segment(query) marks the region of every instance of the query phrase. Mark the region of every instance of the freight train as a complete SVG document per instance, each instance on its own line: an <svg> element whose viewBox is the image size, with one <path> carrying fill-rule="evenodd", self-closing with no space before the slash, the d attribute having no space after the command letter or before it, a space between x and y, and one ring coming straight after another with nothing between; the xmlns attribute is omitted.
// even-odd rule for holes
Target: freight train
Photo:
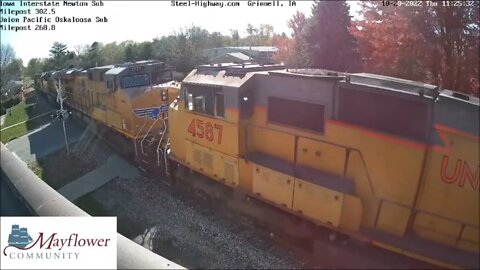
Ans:
<svg viewBox="0 0 480 270"><path fill-rule="evenodd" d="M380 247L447 268L479 268L479 184L479 99L449 90L440 90L437 86L395 78L365 73L347 74L324 70L302 69L287 69L281 65L235 64L202 65L187 75L180 85L172 82L170 69L162 63L148 61L119 65L41 74L36 81L42 91L52 93L55 77L64 80L66 103L98 124L126 137L140 167L155 174L165 171L173 186L187 187L188 192L201 194L218 204L233 209L238 216L246 216L255 222L284 235L310 238L316 227L325 228L340 235L363 240Z"/></svg>

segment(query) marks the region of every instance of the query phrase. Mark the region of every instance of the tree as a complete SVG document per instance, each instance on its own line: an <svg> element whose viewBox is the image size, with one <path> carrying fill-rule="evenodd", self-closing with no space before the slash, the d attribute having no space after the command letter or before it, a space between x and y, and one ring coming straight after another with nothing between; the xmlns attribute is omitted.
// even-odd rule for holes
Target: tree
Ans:
<svg viewBox="0 0 480 270"><path fill-rule="evenodd" d="M30 59L26 68L26 75L31 78L33 79L34 78L36 74L41 73L43 68L43 65L40 59L36 58L31 58L33 59Z"/></svg>
<svg viewBox="0 0 480 270"><path fill-rule="evenodd" d="M18 64L16 64L15 59L15 52L13 48L8 44L1 43L0 46L0 94L2 99L4 98L7 91L7 87L11 81L16 79L20 75L19 70Z"/></svg>
<svg viewBox="0 0 480 270"><path fill-rule="evenodd" d="M49 50L52 60L53 66L55 70L61 69L66 67L69 65L68 60L68 54L69 54L68 50L67 45L59 42L54 42L51 49Z"/></svg>
<svg viewBox="0 0 480 270"><path fill-rule="evenodd" d="M231 45L235 46L239 46L240 38L239 31L237 30L230 29L231 35L231 37L233 44Z"/></svg>
<svg viewBox="0 0 480 270"><path fill-rule="evenodd" d="M139 53L138 53L140 61L141 60L148 60L153 58L153 51L152 42L146 41L147 42L143 42L138 45L138 49Z"/></svg>
<svg viewBox="0 0 480 270"><path fill-rule="evenodd" d="M105 64L119 64L123 62L125 57L125 44L123 43L117 44L116 42L112 42L105 45L100 49L99 53Z"/></svg>
<svg viewBox="0 0 480 270"><path fill-rule="evenodd" d="M403 9L393 9L387 8L377 2L362 2L361 20L355 22L351 29L359 44L359 49L363 64L363 69L369 72L391 76L415 80L421 80L426 77L425 63L422 61L425 48L420 47L424 45L420 34L415 29L412 22Z"/></svg>
<svg viewBox="0 0 480 270"><path fill-rule="evenodd" d="M375 1L362 4L361 19L355 22L352 31L358 40L365 71L436 84L442 87L471 94L478 95L478 86L475 82L479 74L478 64L479 52L479 2L474 2L474 7L467 7L451 8L440 5L436 7L423 6L417 9L412 9L400 7L393 9L385 7Z"/></svg>
<svg viewBox="0 0 480 270"><path fill-rule="evenodd" d="M432 80L444 88L462 91L466 93L478 95L478 88L476 93L472 93L471 84L470 82L472 78L478 78L479 72L478 64L479 54L479 38L480 26L478 13L480 4L478 1L474 1L472 6L464 5L457 8L453 8L441 5L434 7L425 6L420 9L412 10L406 10L407 15L412 21L414 26L414 30L418 31L423 39L423 48L428 48L423 52L428 61L428 67L432 75Z"/></svg>
<svg viewBox="0 0 480 270"><path fill-rule="evenodd" d="M316 1L313 6L312 11L312 16L308 21L305 35L309 52L311 56L313 67L329 69L339 71L358 71L360 68L360 58L358 53L356 40L349 30L351 22L351 18L349 15L349 7L345 1Z"/></svg>
<svg viewBox="0 0 480 270"><path fill-rule="evenodd" d="M101 66L104 64L104 60L100 52L102 48L102 44L98 42L93 42L89 47L86 53L86 55L83 55L84 61L82 61L82 66L85 67L92 67Z"/></svg>
<svg viewBox="0 0 480 270"><path fill-rule="evenodd" d="M125 62L132 62L137 60L137 57L135 45L134 43L131 43L127 45L125 49Z"/></svg>

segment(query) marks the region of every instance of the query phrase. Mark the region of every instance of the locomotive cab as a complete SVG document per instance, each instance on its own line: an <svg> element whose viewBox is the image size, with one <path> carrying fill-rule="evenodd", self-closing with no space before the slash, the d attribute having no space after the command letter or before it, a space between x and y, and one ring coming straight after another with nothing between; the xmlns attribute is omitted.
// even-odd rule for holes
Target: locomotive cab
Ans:
<svg viewBox="0 0 480 270"><path fill-rule="evenodd" d="M102 93L105 99L102 104L108 109L106 117L108 122L108 125L121 132L130 138L138 138L148 136L149 133L158 134L164 130L164 118L166 121L168 110L168 106L178 95L178 88L173 80L171 68L162 62L152 61L141 61L143 62L128 63L116 66L105 73L104 80L104 93Z"/></svg>

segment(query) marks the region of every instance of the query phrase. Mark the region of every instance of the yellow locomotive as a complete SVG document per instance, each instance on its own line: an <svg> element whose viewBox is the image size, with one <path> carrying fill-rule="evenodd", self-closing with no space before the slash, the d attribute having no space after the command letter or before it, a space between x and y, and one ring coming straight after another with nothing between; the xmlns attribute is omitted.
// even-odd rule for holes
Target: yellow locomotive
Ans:
<svg viewBox="0 0 480 270"><path fill-rule="evenodd" d="M170 105L169 118L171 172L186 185L201 174L222 183L235 194L239 193L259 200L291 214L351 236L366 240L375 245L441 266L479 268L479 100L450 90L437 91L436 86L371 74L346 74L317 70L286 70L283 66L238 65L201 65L183 80L179 98ZM256 214L267 223L288 226L274 215ZM207 193L212 193L207 184L203 189ZM184 176L194 170L195 177Z"/></svg>
<svg viewBox="0 0 480 270"><path fill-rule="evenodd" d="M101 133L112 131L110 134L123 136L116 136L116 143L122 144L121 150L132 155L133 151L136 157L147 154L144 148L156 142L155 146L164 148L166 144L157 143L161 138L167 136L166 129L168 106L179 95L179 89L172 77L172 69L163 62L153 61L141 61L137 62L97 67L86 69L71 69L42 74L36 83L51 99L56 100L57 96L57 86L61 89L65 104L74 110L74 115L95 126L97 132L101 129Z"/></svg>
<svg viewBox="0 0 480 270"><path fill-rule="evenodd" d="M280 65L222 64L199 66L183 80L181 88L173 82L171 68L155 60L86 69L73 69L43 74L36 77L35 84L56 99L56 83L62 86L66 102L78 117L128 139L128 144L140 166L156 174L164 170L179 187L187 186L227 205L241 214L251 216L270 227L284 229L286 234L298 235L296 219L327 228L390 250L445 267L479 268L479 184L479 99L448 90L440 90L432 85L365 73L347 74L321 70L289 70ZM252 208L245 201L250 198L261 203ZM308 230L301 235L310 238Z"/></svg>

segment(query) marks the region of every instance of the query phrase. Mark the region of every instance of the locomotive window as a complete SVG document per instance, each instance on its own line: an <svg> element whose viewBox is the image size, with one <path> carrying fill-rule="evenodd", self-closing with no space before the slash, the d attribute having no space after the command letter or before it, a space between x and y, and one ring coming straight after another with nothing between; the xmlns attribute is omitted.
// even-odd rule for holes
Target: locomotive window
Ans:
<svg viewBox="0 0 480 270"><path fill-rule="evenodd" d="M428 107L425 103L413 100L383 94L340 88L339 115L339 120L396 135L421 140L425 140L427 136Z"/></svg>
<svg viewBox="0 0 480 270"><path fill-rule="evenodd" d="M217 87L213 88L209 86L190 85L185 88L185 90L187 101L186 105L188 110L210 115L213 116L215 115L215 111L216 109L220 110L216 113L222 113L222 104L216 104L216 93Z"/></svg>
<svg viewBox="0 0 480 270"><path fill-rule="evenodd" d="M215 115L219 117L224 117L225 115L225 109L224 98L224 94L221 92L217 92L215 95Z"/></svg>
<svg viewBox="0 0 480 270"><path fill-rule="evenodd" d="M121 79L121 83L123 89L128 88L136 87L145 86L150 84L150 80L148 74L144 73L145 74L138 74L134 75L126 76Z"/></svg>
<svg viewBox="0 0 480 270"><path fill-rule="evenodd" d="M268 97L268 121L275 123L283 124L300 128L321 132L324 130L324 107L323 105L291 100L275 97Z"/></svg>

